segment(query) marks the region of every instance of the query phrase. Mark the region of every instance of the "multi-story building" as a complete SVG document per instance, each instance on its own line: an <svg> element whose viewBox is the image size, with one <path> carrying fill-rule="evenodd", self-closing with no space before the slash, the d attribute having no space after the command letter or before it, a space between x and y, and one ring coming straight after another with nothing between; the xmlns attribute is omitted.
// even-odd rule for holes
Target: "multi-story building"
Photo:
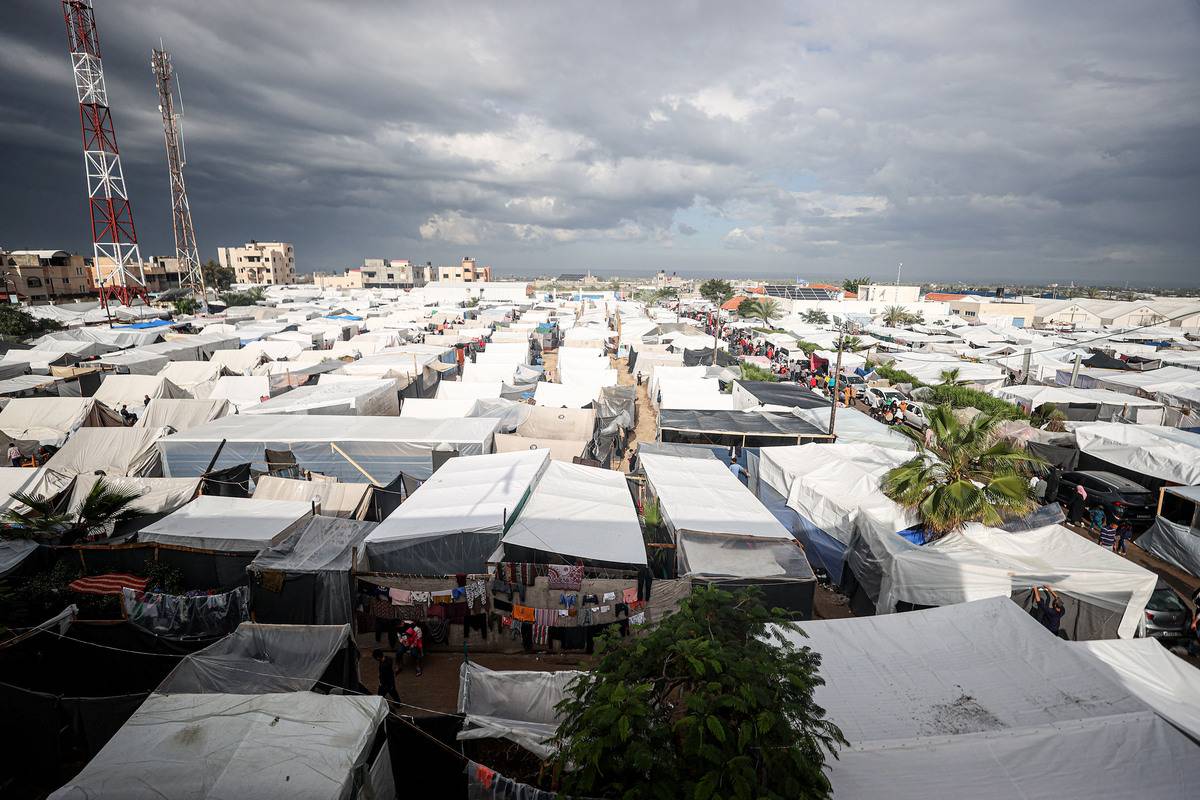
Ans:
<svg viewBox="0 0 1200 800"><path fill-rule="evenodd" d="M313 274L313 283L317 288L326 289L359 289L364 288L363 270L359 268L347 268L342 274L318 272Z"/></svg>
<svg viewBox="0 0 1200 800"><path fill-rule="evenodd" d="M218 261L222 266L235 270L235 283L242 284L273 285L294 284L296 280L294 249L292 244L281 242L260 242L252 241L241 247L218 248Z"/></svg>
<svg viewBox="0 0 1200 800"><path fill-rule="evenodd" d="M407 289L423 286L431 280L432 265L415 265L407 259L365 259L361 268L363 285L370 288L394 288Z"/></svg>
<svg viewBox="0 0 1200 800"><path fill-rule="evenodd" d="M920 299L920 286L888 284L864 284L859 286L857 294L858 299L868 302L883 303L893 305L901 305L909 303L917 303Z"/></svg>
<svg viewBox="0 0 1200 800"><path fill-rule="evenodd" d="M0 267L4 279L3 294L9 300L14 293L20 299L36 303L92 295L96 293L96 283L87 258L61 250L16 250L12 251L0 251Z"/></svg>
<svg viewBox="0 0 1200 800"><path fill-rule="evenodd" d="M464 257L459 266L441 266L437 268L438 275L437 279L441 282L461 282L465 283L488 282L492 281L492 271L490 266L478 267L474 258Z"/></svg>

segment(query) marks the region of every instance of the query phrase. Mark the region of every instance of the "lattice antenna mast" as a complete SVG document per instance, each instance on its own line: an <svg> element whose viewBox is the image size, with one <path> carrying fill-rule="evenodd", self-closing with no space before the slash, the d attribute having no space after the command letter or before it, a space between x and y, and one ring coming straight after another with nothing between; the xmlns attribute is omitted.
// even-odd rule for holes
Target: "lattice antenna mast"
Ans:
<svg viewBox="0 0 1200 800"><path fill-rule="evenodd" d="M173 88L173 69L170 54L162 48L152 51L152 65L160 98L159 107L162 116L170 181L172 217L177 259L181 277L181 286L188 289L200 304L203 311L207 314L207 295L183 173L186 162L186 153L180 121L182 114L182 98L180 94L180 112L175 111L174 96L179 87Z"/></svg>
<svg viewBox="0 0 1200 800"><path fill-rule="evenodd" d="M146 302L146 287L131 207L121 164L120 155L107 97L98 36L91 0L63 0L62 5L80 111L83 147L95 265L101 302L107 307L111 297L128 306L135 296Z"/></svg>

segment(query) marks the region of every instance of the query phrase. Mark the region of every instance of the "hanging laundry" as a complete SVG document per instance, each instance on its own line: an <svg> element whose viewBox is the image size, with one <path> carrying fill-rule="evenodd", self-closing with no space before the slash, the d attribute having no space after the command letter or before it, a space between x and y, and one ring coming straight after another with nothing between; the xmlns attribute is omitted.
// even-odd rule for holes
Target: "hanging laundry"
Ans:
<svg viewBox="0 0 1200 800"><path fill-rule="evenodd" d="M524 622L534 622L535 618L535 609L527 606L518 605L514 605L512 612L513 619Z"/></svg>
<svg viewBox="0 0 1200 800"><path fill-rule="evenodd" d="M605 592L603 595L602 600L606 602L616 600L616 592Z"/></svg>
<svg viewBox="0 0 1200 800"><path fill-rule="evenodd" d="M550 589L566 589L577 590L581 588L584 571L582 564L573 566L563 565L549 565L547 569Z"/></svg>

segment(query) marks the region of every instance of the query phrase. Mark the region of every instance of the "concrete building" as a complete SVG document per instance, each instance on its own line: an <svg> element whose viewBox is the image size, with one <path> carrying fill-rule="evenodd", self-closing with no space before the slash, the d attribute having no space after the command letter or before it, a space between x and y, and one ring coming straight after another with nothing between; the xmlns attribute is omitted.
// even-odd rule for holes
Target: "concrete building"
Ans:
<svg viewBox="0 0 1200 800"><path fill-rule="evenodd" d="M423 265L413 264L409 259L365 259L361 269L363 286L369 288L390 288L409 289L426 285L432 278L433 267L429 264Z"/></svg>
<svg viewBox="0 0 1200 800"><path fill-rule="evenodd" d="M468 283L492 281L492 272L490 266L478 267L474 258L464 257L458 267L446 266L438 266L437 271L437 281L442 282L457 282Z"/></svg>
<svg viewBox="0 0 1200 800"><path fill-rule="evenodd" d="M218 262L223 266L234 270L235 274L234 282L240 284L274 285L295 284L296 280L294 249L292 244L281 242L260 242L252 241L241 247L218 248Z"/></svg>
<svg viewBox="0 0 1200 800"><path fill-rule="evenodd" d="M47 302L96 294L96 283L87 258L60 250L15 250L11 251L0 251L0 265L4 279L3 294L7 301L15 293L18 299L31 302Z"/></svg>
<svg viewBox="0 0 1200 800"><path fill-rule="evenodd" d="M859 286L857 294L859 300L875 303L882 303L890 305L901 305L909 303L917 303L920 299L920 286L884 284L864 284Z"/></svg>
<svg viewBox="0 0 1200 800"><path fill-rule="evenodd" d="M313 283L318 288L327 289L359 289L364 288L362 268L348 268L341 274L317 272L313 274Z"/></svg>
<svg viewBox="0 0 1200 800"><path fill-rule="evenodd" d="M1031 303L1009 302L983 296L963 295L955 299L946 300L951 315L961 317L969 322L1005 326L1022 327L1032 327L1035 322L1037 306ZM927 294L925 298L926 302L936 302L947 295Z"/></svg>

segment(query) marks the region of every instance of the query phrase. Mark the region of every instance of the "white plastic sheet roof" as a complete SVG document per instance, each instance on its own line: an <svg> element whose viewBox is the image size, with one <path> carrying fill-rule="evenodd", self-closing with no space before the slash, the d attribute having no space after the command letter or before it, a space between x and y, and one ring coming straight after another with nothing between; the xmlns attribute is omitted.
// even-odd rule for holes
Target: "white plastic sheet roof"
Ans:
<svg viewBox="0 0 1200 800"><path fill-rule="evenodd" d="M839 408L835 420L835 432L838 443L856 443L873 445L892 450L905 451L912 455L916 448L914 441L895 428L881 423L854 407ZM830 410L828 406L816 408L798 408L792 409L767 405L764 410L788 411L824 431L829 431Z"/></svg>
<svg viewBox="0 0 1200 800"><path fill-rule="evenodd" d="M167 428L107 427L103 428L81 428L74 433L63 447L46 464L47 469L66 475L91 473L101 469L106 475L154 477L160 474L160 461L156 442L170 432Z"/></svg>
<svg viewBox="0 0 1200 800"><path fill-rule="evenodd" d="M536 384L534 392L534 401L536 405L554 408L582 408L595 402L600 392L600 386L578 384L569 386L542 381Z"/></svg>
<svg viewBox="0 0 1200 800"><path fill-rule="evenodd" d="M251 405L239 411L244 414L324 414L337 413L361 416L397 416L399 409L398 395L395 379L373 379L365 378L346 381L323 382L319 380L317 384L298 387L256 405Z"/></svg>
<svg viewBox="0 0 1200 800"><path fill-rule="evenodd" d="M408 418L432 418L441 419L453 417L466 417L475 406L476 400L468 397L451 399L405 398L400 409L400 416Z"/></svg>
<svg viewBox="0 0 1200 800"><path fill-rule="evenodd" d="M884 496L880 489L880 481L888 471L912 458L912 453L860 443L837 443L771 447L760 449L759 478L786 499L787 505L822 531L844 544L849 544L861 513L871 508L897 532L917 522L916 516Z"/></svg>
<svg viewBox="0 0 1200 800"><path fill-rule="evenodd" d="M60 397L41 398L13 398L0 411L0 434L17 441L34 441L44 445L62 446L69 435L81 427L118 427L121 419L109 409L92 398Z"/></svg>
<svg viewBox="0 0 1200 800"><path fill-rule="evenodd" d="M380 697L329 695L307 692L254 695L224 694L152 694L77 777L51 795L56 800L143 800L212 800L237 797L288 800L349 800L359 796L355 784L368 760L378 728L388 713L387 701Z"/></svg>
<svg viewBox="0 0 1200 800"><path fill-rule="evenodd" d="M584 673L572 670L552 672L540 671L493 671L473 662L464 662L460 667L458 710L464 717L464 725L458 736L459 740L504 738L545 759L555 752L551 742L561 719L555 706L567 696L567 687Z"/></svg>
<svg viewBox="0 0 1200 800"><path fill-rule="evenodd" d="M646 454L639 461L660 502L660 508L664 518L676 532L770 539L793 540L792 536L759 501L730 471L727 465L716 459L698 459Z"/></svg>
<svg viewBox="0 0 1200 800"><path fill-rule="evenodd" d="M262 398L270 395L270 378L266 376L224 376L217 379L208 395L209 400L227 400L239 413L252 408L263 402Z"/></svg>
<svg viewBox="0 0 1200 800"><path fill-rule="evenodd" d="M1098 797L1182 797L1191 795L1200 778L1197 746L1067 643L1055 638L1009 599L994 599L902 614L803 623L807 638L789 630L789 639L821 654L824 685L816 688L814 699L851 742L827 763L835 797L859 800L924 800L965 795L986 800L1010 800L1015 797L1087 800Z"/></svg>
<svg viewBox="0 0 1200 800"><path fill-rule="evenodd" d="M1151 476L1182 485L1200 485L1200 435L1172 427L1115 423L1094 423L1079 426L1074 430L1080 451L1104 460Z"/></svg>
<svg viewBox="0 0 1200 800"><path fill-rule="evenodd" d="M473 401L479 399L500 397L502 386L501 380L477 382L447 381L439 382L436 394L436 399L469 399Z"/></svg>
<svg viewBox="0 0 1200 800"><path fill-rule="evenodd" d="M1095 666L1152 708L1161 716L1200 741L1200 671L1185 660L1171 653L1158 640L1151 638L1074 642L1069 646L1097 660Z"/></svg>
<svg viewBox="0 0 1200 800"><path fill-rule="evenodd" d="M225 399L172 399L160 398L153 399L136 421L136 426L155 428L169 427L176 431L186 431L227 415L233 412L233 406Z"/></svg>
<svg viewBox="0 0 1200 800"><path fill-rule="evenodd" d="M227 552L256 552L280 542L300 527L307 518L313 516L310 502L212 496L202 495L180 509L142 529L138 534L141 541Z"/></svg>
<svg viewBox="0 0 1200 800"><path fill-rule="evenodd" d="M118 410L123 404L132 407L144 407L146 395L151 399L164 398L174 399L189 398L190 394L167 379L157 375L125 374L107 374L94 395L94 399Z"/></svg>
<svg viewBox="0 0 1200 800"><path fill-rule="evenodd" d="M1104 389L1084 389L1054 386L1025 385L996 388L992 392L995 396L1031 408L1036 408L1046 403L1063 404L1092 404L1116 406L1145 407L1162 406L1159 401Z"/></svg>
<svg viewBox="0 0 1200 800"><path fill-rule="evenodd" d="M143 514L163 514L175 511L193 500L199 491L201 479L197 478L178 479L111 476L100 476L93 474L82 474L75 477L68 506L71 511L78 510L97 481L103 480L106 486L112 489L135 492L139 497L129 507Z"/></svg>
<svg viewBox="0 0 1200 800"><path fill-rule="evenodd" d="M309 503L315 502L318 506L318 513L323 516L361 519L365 517L370 497L371 485L364 483L346 483L329 480L300 480L266 475L257 479L252 497L256 500L285 500Z"/></svg>
<svg viewBox="0 0 1200 800"><path fill-rule="evenodd" d="M1157 575L1076 534L1059 524L1016 533L971 524L930 544L905 548L893 558L889 577L885 574L879 603L892 607L897 600L925 606L942 606L995 596L1009 597L1014 591L1045 585L1092 604L1122 614L1117 636L1128 639L1136 635L1147 603L1157 583Z"/></svg>
<svg viewBox="0 0 1200 800"><path fill-rule="evenodd" d="M643 565L647 563L641 526L623 473L593 467L553 461L545 469L538 480L530 498L519 512L502 540L505 545L516 545L562 557L561 561L569 563L576 559Z"/></svg>

